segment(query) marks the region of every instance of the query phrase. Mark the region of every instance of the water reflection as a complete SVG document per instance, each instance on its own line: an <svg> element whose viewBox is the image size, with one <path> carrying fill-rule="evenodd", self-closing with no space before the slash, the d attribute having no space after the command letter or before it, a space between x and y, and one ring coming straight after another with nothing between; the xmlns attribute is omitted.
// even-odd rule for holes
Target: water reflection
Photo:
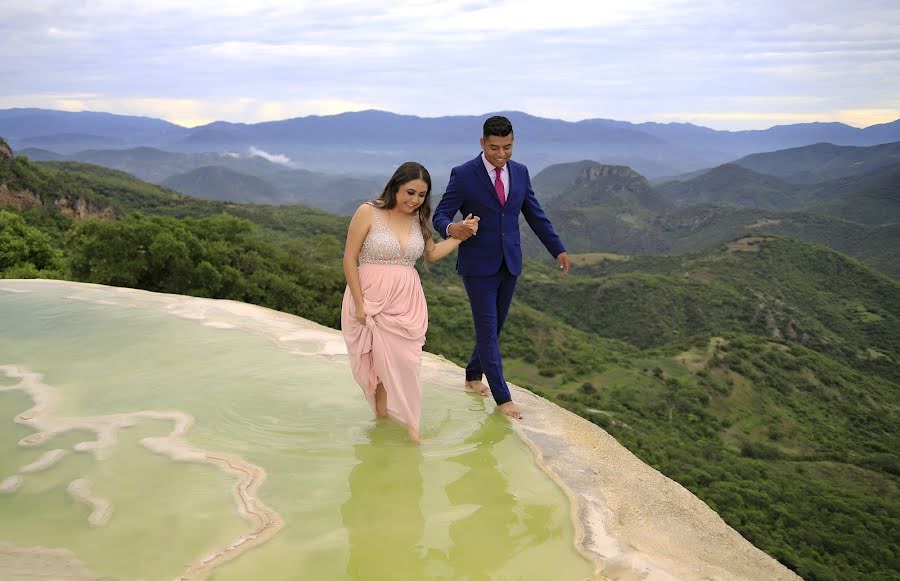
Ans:
<svg viewBox="0 0 900 581"><path fill-rule="evenodd" d="M426 578L422 546L420 542L424 531L424 517L420 505L423 492L421 469L423 458L420 448L409 442L405 431L394 426L381 424L370 429L367 434L368 441L355 446L355 455L359 462L351 471L349 478L351 495L341 508L342 519L349 538L349 557L347 572L354 580L420 580Z"/></svg>
<svg viewBox="0 0 900 581"><path fill-rule="evenodd" d="M494 574L504 570L515 556L527 548L541 543L544 537L561 535L563 530L551 507L521 502L510 492L509 481L498 459L496 446L513 435L508 422L498 413L486 417L477 431L467 438L466 443L478 444L474 448L451 459L467 469L462 475L445 488L451 505L476 507L469 515L452 523L448 528L452 544L449 551L449 561L455 569L454 578L475 581L495 578Z"/></svg>

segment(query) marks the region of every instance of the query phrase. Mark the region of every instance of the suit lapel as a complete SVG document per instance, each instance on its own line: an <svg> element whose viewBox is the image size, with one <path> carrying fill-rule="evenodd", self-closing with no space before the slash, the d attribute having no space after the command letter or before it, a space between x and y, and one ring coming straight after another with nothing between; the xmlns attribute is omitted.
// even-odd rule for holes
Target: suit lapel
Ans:
<svg viewBox="0 0 900 581"><path fill-rule="evenodd" d="M523 179L521 179L517 169L511 161L507 161L509 180L509 191L507 194L507 198L506 203L509 204L514 197L517 196L523 184Z"/></svg>

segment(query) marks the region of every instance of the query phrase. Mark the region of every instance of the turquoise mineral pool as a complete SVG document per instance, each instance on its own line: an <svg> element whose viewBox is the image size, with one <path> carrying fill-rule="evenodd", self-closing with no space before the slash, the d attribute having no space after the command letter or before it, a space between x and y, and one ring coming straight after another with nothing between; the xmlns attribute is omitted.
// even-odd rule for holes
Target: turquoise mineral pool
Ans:
<svg viewBox="0 0 900 581"><path fill-rule="evenodd" d="M426 373L421 447L410 443L399 426L375 421L350 373L338 333L290 316L240 304L69 283L0 280L0 568L23 578L121 579L310 580L530 579L579 580L591 577L595 566L575 549L575 529L567 497L537 465L533 453L486 402L457 388L458 374Z"/></svg>

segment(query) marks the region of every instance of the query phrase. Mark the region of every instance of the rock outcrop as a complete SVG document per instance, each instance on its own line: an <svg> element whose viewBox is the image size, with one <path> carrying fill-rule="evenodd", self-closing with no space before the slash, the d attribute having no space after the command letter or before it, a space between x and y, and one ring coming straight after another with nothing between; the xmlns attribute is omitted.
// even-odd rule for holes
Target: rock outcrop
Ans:
<svg viewBox="0 0 900 581"><path fill-rule="evenodd" d="M67 216L79 220L95 217L103 219L111 219L116 217L117 212L112 206L94 201L76 193L46 192L42 195L25 188L16 186L16 178L7 176L15 176L11 169L15 163L15 156L12 149L4 139L0 136L0 208L10 208L21 211L38 206L47 207L51 205Z"/></svg>
<svg viewBox="0 0 900 581"><path fill-rule="evenodd" d="M19 211L25 210L32 207L41 205L41 199L29 190L21 191L10 189L5 182L0 181L0 208L12 208Z"/></svg>
<svg viewBox="0 0 900 581"><path fill-rule="evenodd" d="M0 136L0 160L10 160L14 158L12 150L6 141Z"/></svg>
<svg viewBox="0 0 900 581"><path fill-rule="evenodd" d="M77 220L82 220L93 217L104 219L113 219L116 215L115 210L109 206L104 206L80 196L75 197L61 196L56 198L53 202L59 211Z"/></svg>

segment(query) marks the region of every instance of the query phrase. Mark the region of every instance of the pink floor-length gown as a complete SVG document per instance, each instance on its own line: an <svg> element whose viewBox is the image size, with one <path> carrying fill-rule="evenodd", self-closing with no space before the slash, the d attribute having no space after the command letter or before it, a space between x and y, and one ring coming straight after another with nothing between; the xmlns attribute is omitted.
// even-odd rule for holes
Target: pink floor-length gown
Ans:
<svg viewBox="0 0 900 581"><path fill-rule="evenodd" d="M428 319L426 302L418 273L414 266L424 249L424 239L417 214L414 214L408 239L403 246L387 225L388 211L372 207L372 223L359 254L359 277L367 319L365 325L360 325L356 317L356 309L349 287L345 291L342 305L341 330L346 343L353 375L374 412L376 386L380 381L386 390L388 414L418 432L420 424L422 393L420 381L420 365Z"/></svg>

